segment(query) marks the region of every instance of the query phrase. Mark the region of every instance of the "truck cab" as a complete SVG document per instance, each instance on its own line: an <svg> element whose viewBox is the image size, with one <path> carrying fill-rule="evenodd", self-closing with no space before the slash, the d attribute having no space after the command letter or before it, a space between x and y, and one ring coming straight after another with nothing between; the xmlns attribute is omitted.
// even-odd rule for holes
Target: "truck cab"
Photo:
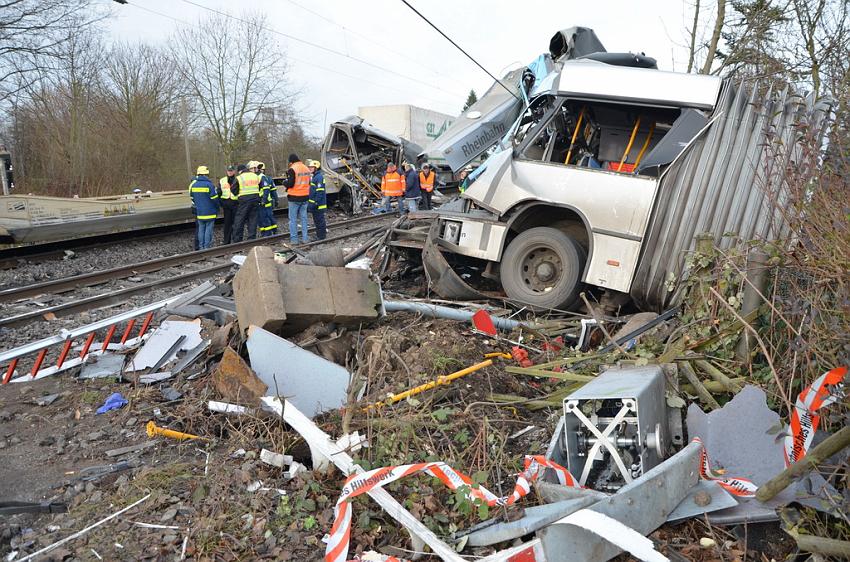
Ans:
<svg viewBox="0 0 850 562"><path fill-rule="evenodd" d="M721 78L611 65L591 60L565 61L547 92L532 99L513 127L505 147L488 158L485 169L455 203L438 210L437 241L442 248L456 254L489 262L509 297L540 308L567 309L574 305L583 284L621 293L629 293L665 171L709 125L721 91Z"/></svg>

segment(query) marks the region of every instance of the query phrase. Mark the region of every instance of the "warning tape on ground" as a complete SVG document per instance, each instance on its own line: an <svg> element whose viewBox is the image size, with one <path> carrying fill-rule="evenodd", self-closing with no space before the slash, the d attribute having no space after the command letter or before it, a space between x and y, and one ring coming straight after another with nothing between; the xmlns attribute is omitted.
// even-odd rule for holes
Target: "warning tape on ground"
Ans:
<svg viewBox="0 0 850 562"><path fill-rule="evenodd" d="M821 418L816 411L837 401L843 394L849 367L844 366L832 369L819 377L799 394L790 418L790 432L785 439L784 458L786 467L803 459L808 452ZM754 497L758 487L748 479L722 476L712 471L704 444L701 453L701 477L706 480L716 481L722 487L732 494L741 497ZM698 437L693 440L702 443Z"/></svg>
<svg viewBox="0 0 850 562"><path fill-rule="evenodd" d="M548 468L554 471L560 484L572 487L580 487L578 482L566 468L540 455L530 455L525 457L523 472L519 474L513 491L510 495L502 497L497 496L482 486L475 487L471 478L455 470L443 462L429 462L380 468L350 476L345 483L335 508L335 521L328 537L325 558L326 562L344 562L349 548L352 514L350 500L358 496L407 476L423 472L437 478L450 489L455 490L464 486L469 487L468 497L479 500L489 506L511 505L529 493L533 482Z"/></svg>

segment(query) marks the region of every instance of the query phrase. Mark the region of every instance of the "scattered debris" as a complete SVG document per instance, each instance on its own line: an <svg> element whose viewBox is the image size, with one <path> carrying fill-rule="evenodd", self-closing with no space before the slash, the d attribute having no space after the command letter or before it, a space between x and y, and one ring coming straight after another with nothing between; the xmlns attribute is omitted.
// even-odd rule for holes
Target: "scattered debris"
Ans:
<svg viewBox="0 0 850 562"><path fill-rule="evenodd" d="M267 383L260 379L241 357L232 349L228 347L224 351L221 361L213 373L212 383L217 392L229 402L255 405L259 404L259 399L267 394L269 387Z"/></svg>
<svg viewBox="0 0 850 562"><path fill-rule="evenodd" d="M290 455L286 455L274 452L266 449L262 449L260 455L260 460L265 463L280 468L282 468L287 465L292 465L294 458Z"/></svg>
<svg viewBox="0 0 850 562"><path fill-rule="evenodd" d="M132 359L129 364L128 370L139 371L154 367L158 363L162 365L172 360L176 355L178 351L186 351L191 350L202 343L200 332L201 326L199 321L185 321L165 320L150 336L148 340ZM180 340L180 345L172 351L172 347Z"/></svg>
<svg viewBox="0 0 850 562"><path fill-rule="evenodd" d="M179 440L202 439L206 439L206 438L191 434L168 429L157 426L153 421L149 421L146 426L146 430L148 437L152 438L158 435Z"/></svg>
<svg viewBox="0 0 850 562"><path fill-rule="evenodd" d="M145 442L105 451L105 454L109 457L115 457L144 450L156 446L155 442L147 441Z"/></svg>
<svg viewBox="0 0 850 562"><path fill-rule="evenodd" d="M311 419L320 413L339 408L345 404L351 375L342 367L299 347L294 344L259 327L253 326L248 331L247 346L251 364L257 376L265 384L272 395L284 396Z"/></svg>
<svg viewBox="0 0 850 562"><path fill-rule="evenodd" d="M121 408L129 403L122 395L123 394L117 392L108 396L103 405L97 409L96 414L102 414L112 410Z"/></svg>
<svg viewBox="0 0 850 562"><path fill-rule="evenodd" d="M79 378L82 379L88 379L114 377L120 377L123 368L125 357L124 355L106 353L92 357L83 366Z"/></svg>

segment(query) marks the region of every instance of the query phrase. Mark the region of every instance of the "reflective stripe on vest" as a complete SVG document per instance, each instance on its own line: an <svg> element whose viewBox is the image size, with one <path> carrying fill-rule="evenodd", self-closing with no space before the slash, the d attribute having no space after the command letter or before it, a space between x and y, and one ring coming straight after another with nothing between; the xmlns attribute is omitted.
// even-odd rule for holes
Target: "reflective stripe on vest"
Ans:
<svg viewBox="0 0 850 562"><path fill-rule="evenodd" d="M307 166L300 162L295 162L290 167L293 171L295 175L295 181L293 187L287 190L288 195L303 197L309 195L311 179L312 175Z"/></svg>
<svg viewBox="0 0 850 562"><path fill-rule="evenodd" d="M236 199L237 197L232 193L228 179L228 175L220 179L220 186L222 194L221 199L225 200Z"/></svg>
<svg viewBox="0 0 850 562"><path fill-rule="evenodd" d="M404 186L402 182L403 178L398 172L392 172L384 175L382 179L382 185L381 189L384 196L402 196L404 193Z"/></svg>
<svg viewBox="0 0 850 562"><path fill-rule="evenodd" d="M436 175L432 170L426 178L423 172L420 172L419 175L420 186L423 191L429 192L433 191Z"/></svg>
<svg viewBox="0 0 850 562"><path fill-rule="evenodd" d="M239 191L238 198L254 195L259 196L260 191L259 186L260 182L260 178L257 174L250 172L244 172L238 176Z"/></svg>
<svg viewBox="0 0 850 562"><path fill-rule="evenodd" d="M199 220L209 220L216 219L218 215L212 214L214 215L198 215L196 218Z"/></svg>

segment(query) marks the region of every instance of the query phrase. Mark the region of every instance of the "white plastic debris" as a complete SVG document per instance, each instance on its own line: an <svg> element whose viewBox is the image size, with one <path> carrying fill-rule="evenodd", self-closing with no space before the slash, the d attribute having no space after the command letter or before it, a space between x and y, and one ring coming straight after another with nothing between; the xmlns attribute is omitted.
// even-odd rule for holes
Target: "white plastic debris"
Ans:
<svg viewBox="0 0 850 562"><path fill-rule="evenodd" d="M266 449L262 449L260 455L260 460L265 463L280 468L293 463L293 458L292 456L274 452Z"/></svg>
<svg viewBox="0 0 850 562"><path fill-rule="evenodd" d="M250 409L244 406L223 402L210 400L208 403L208 408L210 411L228 414L234 414L239 415L249 413Z"/></svg>

